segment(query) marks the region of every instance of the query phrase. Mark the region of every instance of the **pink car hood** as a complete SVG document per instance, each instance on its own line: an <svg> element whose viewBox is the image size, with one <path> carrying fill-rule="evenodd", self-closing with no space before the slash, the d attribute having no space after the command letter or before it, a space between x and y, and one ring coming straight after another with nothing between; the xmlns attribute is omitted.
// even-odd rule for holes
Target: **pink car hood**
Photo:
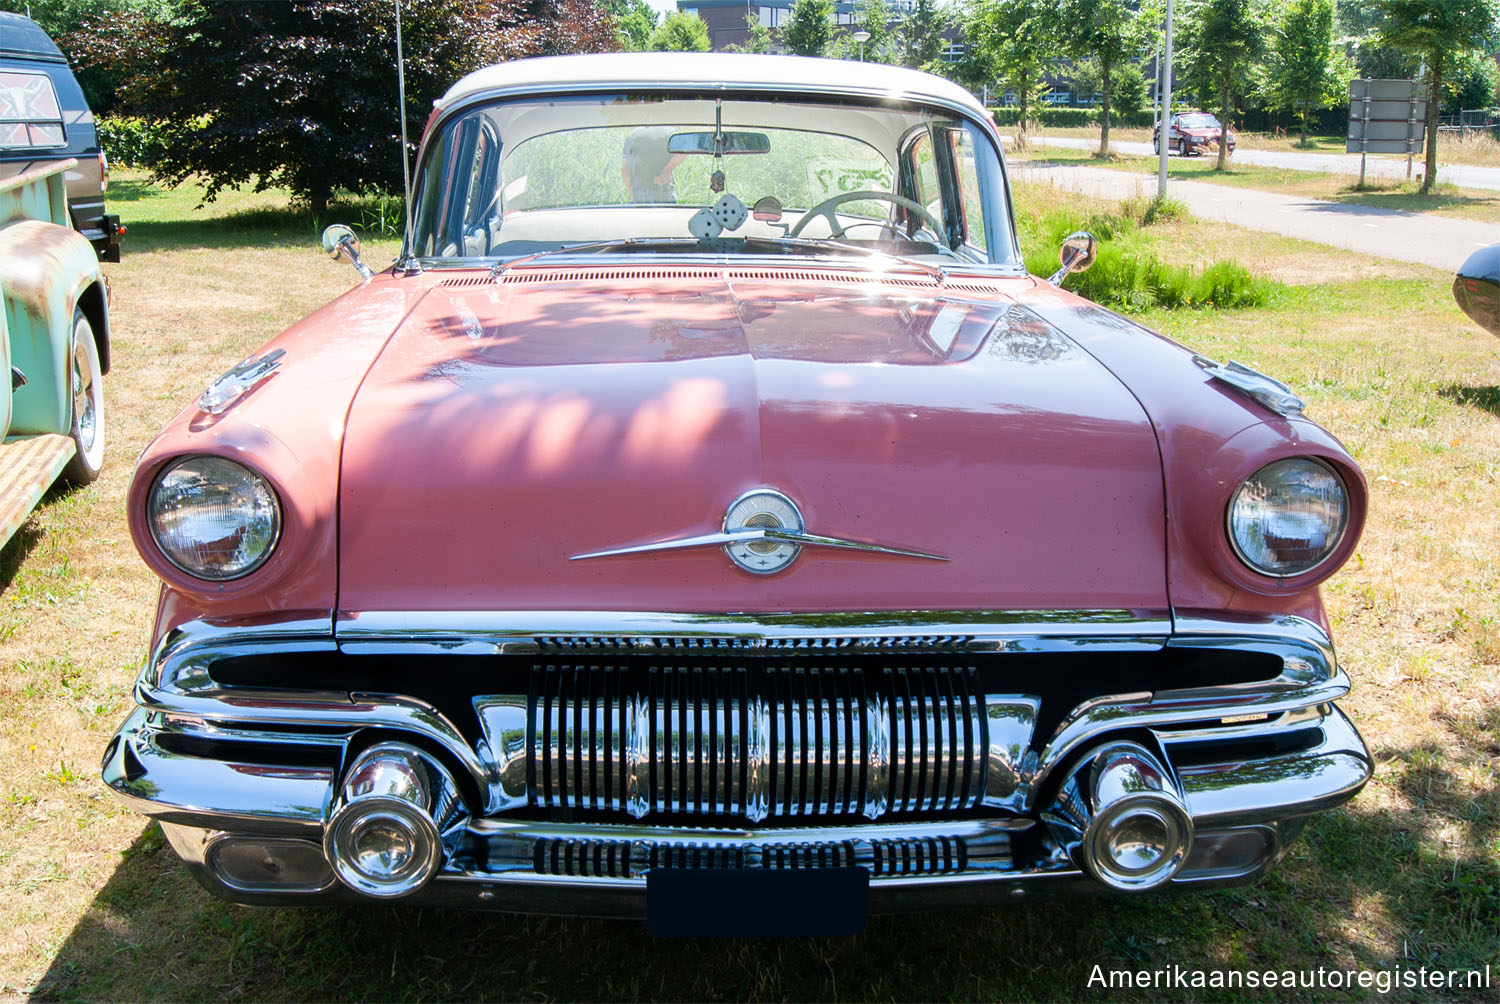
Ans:
<svg viewBox="0 0 1500 1004"><path fill-rule="evenodd" d="M345 615L384 610L622 609L696 612L1042 608L1166 610L1163 471L1155 436L1136 398L1088 354L1029 310L1001 296L972 301L911 290L923 282L819 281L819 276L704 269L653 272L519 269L500 283L466 277L438 284L404 321L364 380L350 412L341 460L338 609ZM573 560L574 555L717 532L732 500L761 486L785 493L800 507L809 532L942 555L946 561L809 546L780 574L759 577L738 569L719 546Z"/></svg>

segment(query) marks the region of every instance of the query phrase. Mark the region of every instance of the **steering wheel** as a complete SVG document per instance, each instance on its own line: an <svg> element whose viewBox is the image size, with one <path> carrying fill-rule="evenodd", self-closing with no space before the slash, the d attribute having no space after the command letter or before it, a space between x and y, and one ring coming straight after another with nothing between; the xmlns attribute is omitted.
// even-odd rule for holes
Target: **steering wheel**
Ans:
<svg viewBox="0 0 1500 1004"><path fill-rule="evenodd" d="M841 239L849 228L868 221L861 221L844 226L840 225L833 211L837 207L849 202L871 199L888 201L915 213L921 220L931 225L933 234L942 234L944 227L926 208L911 199L891 193L865 190L840 193L829 198L808 209L787 234L789 238L798 237L809 222L820 216L828 221L830 229L830 239ZM908 227L908 236L912 233Z"/></svg>

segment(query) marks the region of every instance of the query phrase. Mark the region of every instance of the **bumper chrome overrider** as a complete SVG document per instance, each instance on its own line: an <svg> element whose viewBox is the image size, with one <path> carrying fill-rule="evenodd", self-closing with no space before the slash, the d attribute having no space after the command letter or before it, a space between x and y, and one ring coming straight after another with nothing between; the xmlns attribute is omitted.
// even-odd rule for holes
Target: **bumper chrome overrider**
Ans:
<svg viewBox="0 0 1500 1004"><path fill-rule="evenodd" d="M574 613L365 615L345 621L222 628L196 622L168 635L139 678L135 709L105 752L103 780L129 806L160 821L172 846L209 890L237 902L276 905L376 901L556 914L642 916L648 876L654 868L868 869L871 911L890 912L1001 902L1034 893L1118 891L1250 881L1272 865L1308 816L1347 802L1370 778L1370 758L1355 729L1333 703L1350 689L1324 632L1304 620L1145 620L1117 610L1052 614L983 612L772 617ZM1279 671L1251 681L1101 694L1050 714L1025 673L970 693L944 675L930 697L838 690L689 700L693 692L599 691L590 677L560 697L475 692L471 722L410 695L224 685L212 673L219 660L309 655L456 660L612 653L638 659L710 655L742 661L835 655L854 664L918 654L1005 663L1007 655L1137 659L1173 650L1274 656ZM389 819L416 819L396 850L432 862L432 869L389 890L349 876L350 832L387 832ZM382 781L360 784L384 756ZM801 801L775 793L801 784ZM600 776L619 781L606 795Z"/></svg>

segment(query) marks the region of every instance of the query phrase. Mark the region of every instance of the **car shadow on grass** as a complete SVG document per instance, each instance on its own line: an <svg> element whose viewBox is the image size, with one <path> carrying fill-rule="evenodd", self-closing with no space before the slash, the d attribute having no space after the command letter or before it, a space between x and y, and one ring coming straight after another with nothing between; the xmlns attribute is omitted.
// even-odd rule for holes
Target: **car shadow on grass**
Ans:
<svg viewBox="0 0 1500 1004"><path fill-rule="evenodd" d="M1000 908L876 917L859 937L799 940L653 941L639 922L567 919L408 908L251 909L225 904L194 885L153 824L144 826L33 988L36 999L483 1000L1081 1000L1355 1000L1373 996L1371 991L1329 982L1293 990L1207 990L1165 982L1179 966L1187 970L1284 971L1389 974L1419 966L1468 971L1500 956L1500 862L1496 858L1500 801L1492 776L1475 790L1473 764L1450 762L1434 745L1377 751L1379 789L1312 821L1283 861L1259 885L1128 898L1021 899ZM1485 760L1500 752L1500 710L1437 719L1464 751ZM1494 990L1405 988L1392 999L1483 1000ZM1150 985L1107 983L1110 971L1166 972Z"/></svg>
<svg viewBox="0 0 1500 1004"><path fill-rule="evenodd" d="M1500 418L1500 386L1493 385L1485 386L1448 385L1437 389L1438 395L1460 405L1478 408Z"/></svg>
<svg viewBox="0 0 1500 1004"><path fill-rule="evenodd" d="M394 240L399 230L399 214L393 216L387 200L371 197L357 202L334 204L320 214L305 208L283 206L244 210L222 214L210 204L201 208L203 215L197 219L156 221L150 220L128 220L128 251L141 252L161 250L210 249L237 250L248 248L293 248L320 247L323 228L333 223L344 223L352 226L367 241Z"/></svg>
<svg viewBox="0 0 1500 1004"><path fill-rule="evenodd" d="M59 478L49 486L32 512L10 539L0 549L0 595L4 595L24 567L26 561L46 539L46 535L36 515L37 510L77 492L83 490ZM0 632L4 630L3 623L0 623ZM4 634L0 633L0 641Z"/></svg>
<svg viewBox="0 0 1500 1004"><path fill-rule="evenodd" d="M4 594L9 588L20 571L26 559L43 539L44 533L34 520L27 519L0 550L0 595Z"/></svg>

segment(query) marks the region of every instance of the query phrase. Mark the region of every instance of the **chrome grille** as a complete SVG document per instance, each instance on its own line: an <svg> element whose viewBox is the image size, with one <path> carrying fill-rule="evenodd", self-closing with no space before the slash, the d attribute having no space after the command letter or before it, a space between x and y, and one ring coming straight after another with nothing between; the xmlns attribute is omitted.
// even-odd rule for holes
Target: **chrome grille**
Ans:
<svg viewBox="0 0 1500 1004"><path fill-rule="evenodd" d="M704 843L659 842L647 840L540 838L535 843L531 864L535 873L581 877L632 878L655 868L803 870L863 866L877 878L959 873L970 869L967 841L959 837L935 837L781 843L762 846ZM1012 866L1008 840L991 837L987 855L979 864L985 870L1005 869Z"/></svg>
<svg viewBox="0 0 1500 1004"><path fill-rule="evenodd" d="M748 820L882 816L974 808L984 796L987 739L984 703L973 668L919 669L657 667L635 672L617 668L538 666L532 674L527 774L528 802L547 808L622 811L637 819L652 814L739 817Z"/></svg>
<svg viewBox="0 0 1500 1004"><path fill-rule="evenodd" d="M968 651L975 638L971 635L954 634L948 635L812 636L794 637L670 636L631 635L601 636L536 635L534 640L541 652L548 653L650 654L660 652L739 652L759 654L785 652L810 653L856 651L893 651L929 653L947 653Z"/></svg>

